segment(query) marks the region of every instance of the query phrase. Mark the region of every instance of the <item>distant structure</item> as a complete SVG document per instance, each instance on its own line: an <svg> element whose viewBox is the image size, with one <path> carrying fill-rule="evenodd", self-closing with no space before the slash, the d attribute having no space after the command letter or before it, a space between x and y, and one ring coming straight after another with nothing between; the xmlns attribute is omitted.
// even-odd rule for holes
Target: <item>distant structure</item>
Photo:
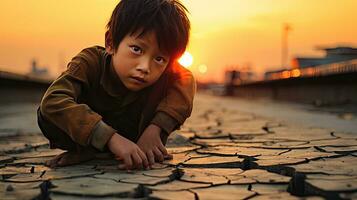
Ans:
<svg viewBox="0 0 357 200"><path fill-rule="evenodd" d="M243 83L250 82L254 79L254 73L250 71L246 71L232 70L227 70L229 71L225 71L225 82L234 85L238 85Z"/></svg>
<svg viewBox="0 0 357 200"><path fill-rule="evenodd" d="M283 68L287 66L288 60L289 49L288 42L288 37L289 33L292 29L291 25L287 23L285 23L284 25L283 23L282 42L282 46L281 67L283 67Z"/></svg>
<svg viewBox="0 0 357 200"><path fill-rule="evenodd" d="M29 73L27 75L35 77L46 78L50 77L49 76L49 73L47 67L40 67L37 65L37 61L34 59L31 64L31 69Z"/></svg>
<svg viewBox="0 0 357 200"><path fill-rule="evenodd" d="M224 82L227 84L239 85L240 84L254 81L256 77L256 74L253 72L252 67L250 63L246 63L246 64L240 66L238 65L229 65L226 67L225 74L225 78Z"/></svg>
<svg viewBox="0 0 357 200"><path fill-rule="evenodd" d="M334 48L320 48L320 49L325 51L326 53L325 57L320 58L312 57L297 57L293 59L291 64L292 68L301 68L312 67L316 66L323 65L340 62L356 59L357 59L357 48L347 47L336 47Z"/></svg>
<svg viewBox="0 0 357 200"><path fill-rule="evenodd" d="M224 79L226 90L226 95L231 95L235 86L246 83L253 82L255 79L255 73L252 72L250 68L251 67L247 67L239 68L235 67L235 68L228 70L225 71L225 81Z"/></svg>
<svg viewBox="0 0 357 200"><path fill-rule="evenodd" d="M357 48L347 47L336 47L332 48L319 48L326 52L325 56L320 58L316 57L297 57L291 60L291 69L281 69L273 71L267 71L265 74L265 80L271 80L291 78L304 77L321 76L335 74L348 73L353 72L357 72Z"/></svg>

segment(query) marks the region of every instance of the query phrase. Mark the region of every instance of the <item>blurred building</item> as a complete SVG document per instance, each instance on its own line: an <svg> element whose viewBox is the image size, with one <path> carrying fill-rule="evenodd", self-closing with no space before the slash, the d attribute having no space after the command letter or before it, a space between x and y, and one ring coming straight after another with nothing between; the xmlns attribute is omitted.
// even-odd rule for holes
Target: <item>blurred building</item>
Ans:
<svg viewBox="0 0 357 200"><path fill-rule="evenodd" d="M311 57L297 57L293 59L291 64L293 69L294 68L301 68L312 67L316 66L323 65L340 62L356 59L357 59L357 48L347 47L337 47L333 48L320 48L320 49L325 51L325 56L321 58Z"/></svg>
<svg viewBox="0 0 357 200"><path fill-rule="evenodd" d="M323 76L327 75L357 72L357 48L347 47L337 47L333 48L319 48L325 51L325 57L297 57L291 60L291 69L281 69L273 71L267 71L265 74L265 80L272 80L281 79L302 77Z"/></svg>
<svg viewBox="0 0 357 200"><path fill-rule="evenodd" d="M40 67L37 65L37 61L35 60L33 60L31 64L31 68L30 71L27 75L34 77L41 78L49 78L49 72L47 68L48 67Z"/></svg>
<svg viewBox="0 0 357 200"><path fill-rule="evenodd" d="M225 73L225 81L226 93L227 95L231 95L235 86L240 85L246 83L253 82L255 79L255 73L249 70L226 70Z"/></svg>
<svg viewBox="0 0 357 200"><path fill-rule="evenodd" d="M234 85L238 85L244 83L250 82L254 80L255 75L253 72L249 71L244 71L232 70L228 70L226 71L225 72L225 83Z"/></svg>

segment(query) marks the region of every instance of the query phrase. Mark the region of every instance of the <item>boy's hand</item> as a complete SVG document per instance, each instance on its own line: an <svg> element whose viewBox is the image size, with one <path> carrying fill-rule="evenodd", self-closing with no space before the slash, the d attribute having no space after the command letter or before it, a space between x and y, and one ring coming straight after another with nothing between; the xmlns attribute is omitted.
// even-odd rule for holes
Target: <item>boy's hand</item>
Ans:
<svg viewBox="0 0 357 200"><path fill-rule="evenodd" d="M111 152L115 155L116 159L124 161L124 166L119 166L119 168L124 168L128 170L133 169L138 169L147 168L149 167L149 163L147 158L145 154L136 144L116 133L115 133L108 142L107 145Z"/></svg>
<svg viewBox="0 0 357 200"><path fill-rule="evenodd" d="M172 155L168 153L166 149L162 143L160 136L161 130L161 128L153 124L150 124L144 131L142 135L138 141L137 144L146 155L149 161L150 165L154 164L155 160L159 162L165 161L163 160L165 159L172 159Z"/></svg>

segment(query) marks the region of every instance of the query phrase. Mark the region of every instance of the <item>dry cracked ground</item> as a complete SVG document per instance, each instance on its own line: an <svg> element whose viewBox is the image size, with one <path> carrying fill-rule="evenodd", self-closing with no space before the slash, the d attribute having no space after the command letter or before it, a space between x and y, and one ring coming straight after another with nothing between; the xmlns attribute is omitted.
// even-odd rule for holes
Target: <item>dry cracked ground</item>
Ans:
<svg viewBox="0 0 357 200"><path fill-rule="evenodd" d="M18 133L10 134L12 130L1 130L9 132L1 135L9 135L0 139L0 199L110 199L254 199L357 199L357 135L329 131L325 129L297 127L273 120L227 108L225 100L213 100L207 96L198 96L195 101L194 111L183 127L171 136L168 145L169 151L174 155L174 159L160 164L156 164L152 170L138 171L121 171L117 169L117 161L110 159L105 155L100 159L94 160L78 165L54 169L44 167L44 162L62 151L50 150L46 140L38 133Z"/></svg>

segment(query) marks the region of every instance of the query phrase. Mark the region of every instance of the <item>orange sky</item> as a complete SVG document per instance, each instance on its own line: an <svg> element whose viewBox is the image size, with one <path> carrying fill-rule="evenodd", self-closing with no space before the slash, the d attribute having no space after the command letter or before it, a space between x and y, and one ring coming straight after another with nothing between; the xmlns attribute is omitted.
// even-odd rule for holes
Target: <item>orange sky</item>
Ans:
<svg viewBox="0 0 357 200"><path fill-rule="evenodd" d="M188 50L194 57L194 64L190 67L199 80L214 80L219 81L223 79L223 72L226 67L232 65L238 65L242 66L250 64L254 70L261 73L266 70L279 68L281 60L281 36L282 24L286 22L290 23L293 29L289 36L289 58L298 55L322 55L313 49L318 45L327 46L333 46L337 44L347 44L357 46L357 15L355 11L357 0L219 0L182 0L191 12L190 17L193 26L190 45ZM29 69L31 59L36 58L40 66L49 66L52 74L58 74L70 59L83 48L94 45L103 45L105 25L118 0L63 0L59 1L49 0L0 0L0 70L26 73ZM203 64L209 68L204 76L198 72L198 66Z"/></svg>

